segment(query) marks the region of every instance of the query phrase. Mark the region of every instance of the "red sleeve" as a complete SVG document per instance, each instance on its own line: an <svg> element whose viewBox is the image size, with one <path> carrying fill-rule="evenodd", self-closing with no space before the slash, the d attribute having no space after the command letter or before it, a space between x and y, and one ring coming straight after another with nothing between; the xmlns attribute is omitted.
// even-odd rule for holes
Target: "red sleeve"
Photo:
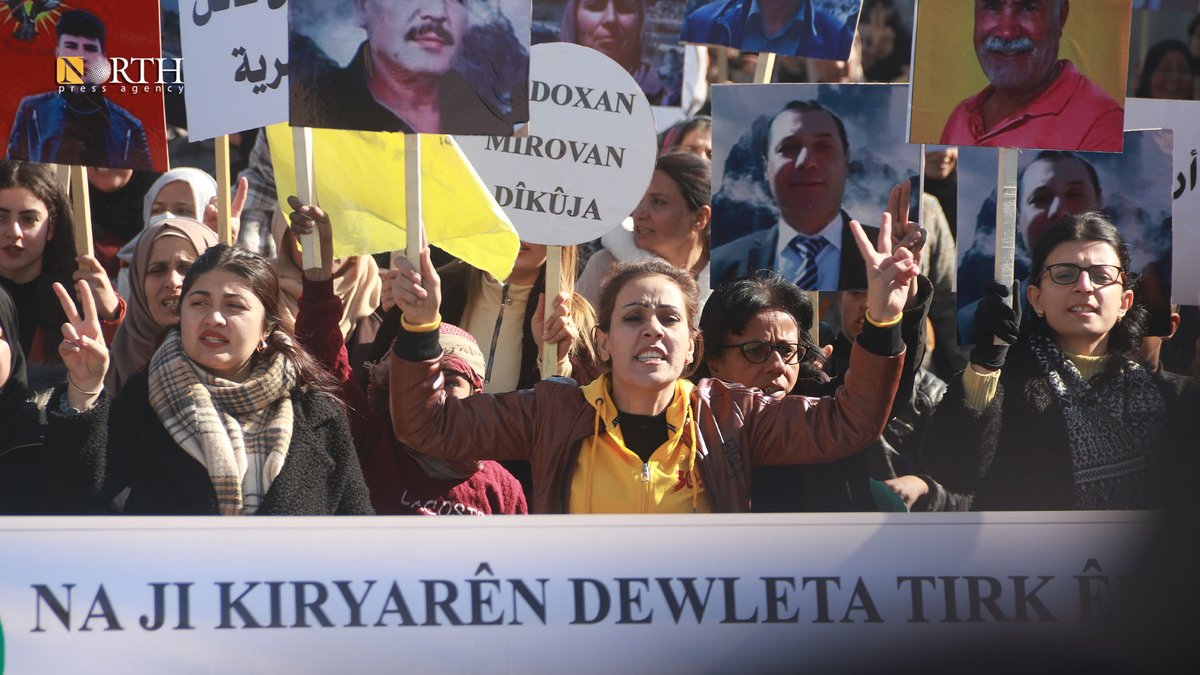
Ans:
<svg viewBox="0 0 1200 675"><path fill-rule="evenodd" d="M101 320L101 330L107 344L112 345L116 332L126 316L127 308L126 301L118 294L117 296L119 301L116 315L111 320Z"/></svg>

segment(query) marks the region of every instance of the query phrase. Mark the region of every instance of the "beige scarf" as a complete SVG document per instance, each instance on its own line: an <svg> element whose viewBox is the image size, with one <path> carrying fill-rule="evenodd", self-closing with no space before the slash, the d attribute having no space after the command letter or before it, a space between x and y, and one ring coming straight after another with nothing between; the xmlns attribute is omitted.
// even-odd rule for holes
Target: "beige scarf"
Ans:
<svg viewBox="0 0 1200 675"><path fill-rule="evenodd" d="M294 420L290 393L296 382L296 367L279 352L257 364L245 382L236 383L212 375L189 359L183 351L179 331L172 331L152 358L149 373L149 401L170 435L184 450L206 468L217 496L219 514L224 515L249 515L255 512L283 467L291 440Z"/></svg>
<svg viewBox="0 0 1200 675"><path fill-rule="evenodd" d="M380 304L382 285L377 264L371 256L355 256L346 259L334 276L334 294L343 301L343 310L340 326L344 339L348 339L361 320L371 315ZM283 215L277 210L272 219L272 231L278 253L276 265L280 280L281 294L281 311L289 321L294 323L298 310L298 302L303 290L303 271L296 265L283 241L288 228Z"/></svg>

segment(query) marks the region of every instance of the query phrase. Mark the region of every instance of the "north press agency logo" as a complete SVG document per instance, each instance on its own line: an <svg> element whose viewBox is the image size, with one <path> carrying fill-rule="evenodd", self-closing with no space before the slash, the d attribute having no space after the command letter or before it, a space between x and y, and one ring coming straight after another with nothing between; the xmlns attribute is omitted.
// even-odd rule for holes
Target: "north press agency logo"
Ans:
<svg viewBox="0 0 1200 675"><path fill-rule="evenodd" d="M184 84L182 76L182 58L130 58L120 57L88 59L76 56L56 57L56 79L60 93L66 91L78 92L161 93L182 93Z"/></svg>

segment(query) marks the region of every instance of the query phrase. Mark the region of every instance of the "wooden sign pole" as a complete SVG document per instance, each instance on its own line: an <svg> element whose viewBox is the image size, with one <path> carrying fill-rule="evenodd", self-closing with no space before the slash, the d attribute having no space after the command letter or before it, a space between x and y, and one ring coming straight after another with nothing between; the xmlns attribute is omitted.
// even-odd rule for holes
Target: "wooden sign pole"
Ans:
<svg viewBox="0 0 1200 675"><path fill-rule="evenodd" d="M557 245L547 245L544 299L544 319L551 317L554 300L561 291L562 247ZM557 346L544 345L542 352L542 364L541 371L544 377L560 374L558 369Z"/></svg>
<svg viewBox="0 0 1200 675"><path fill-rule="evenodd" d="M424 243L423 225L421 219L422 208L421 179L420 173L421 161L420 134L405 134L405 165L406 247L405 252L407 260L418 270L420 270L420 256Z"/></svg>
<svg viewBox="0 0 1200 675"><path fill-rule="evenodd" d="M215 137L217 183L218 241L225 244L233 245L234 241L231 218L229 136L225 134Z"/></svg>
<svg viewBox="0 0 1200 675"><path fill-rule="evenodd" d="M72 165L69 169L72 205L74 216L74 234L76 255L94 256L89 196L89 186L85 167Z"/></svg>
<svg viewBox="0 0 1200 675"><path fill-rule="evenodd" d="M302 127L293 127L293 144L295 161L297 197L304 204L318 204L316 191L312 144L312 128ZM302 266L306 270L320 267L321 255L318 234L314 232L299 237L302 250ZM224 184L229 185L227 179Z"/></svg>
<svg viewBox="0 0 1200 675"><path fill-rule="evenodd" d="M998 169L994 277L997 282L1011 289L1014 280L1014 266L1016 241L1017 191L1017 169L1019 150L1002 147L999 151ZM1020 298L1014 296L1011 300L1015 303L1020 303ZM1001 344L1000 339L996 337L996 343Z"/></svg>

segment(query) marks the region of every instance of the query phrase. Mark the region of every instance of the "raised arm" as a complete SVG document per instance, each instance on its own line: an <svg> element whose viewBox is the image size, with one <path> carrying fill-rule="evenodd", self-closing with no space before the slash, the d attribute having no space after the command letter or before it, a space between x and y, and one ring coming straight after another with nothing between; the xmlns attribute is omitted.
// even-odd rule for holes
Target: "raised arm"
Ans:
<svg viewBox="0 0 1200 675"><path fill-rule="evenodd" d="M464 400L448 399L444 394L441 369L442 352L439 342L441 284L426 247L422 252L419 272L406 261L398 262L399 270L392 278L392 293L402 313L399 332L393 347L390 374L390 402L392 422L398 440L423 453L461 460L490 459L529 459L534 442L536 417L535 395L528 391L498 395L476 394Z"/></svg>

